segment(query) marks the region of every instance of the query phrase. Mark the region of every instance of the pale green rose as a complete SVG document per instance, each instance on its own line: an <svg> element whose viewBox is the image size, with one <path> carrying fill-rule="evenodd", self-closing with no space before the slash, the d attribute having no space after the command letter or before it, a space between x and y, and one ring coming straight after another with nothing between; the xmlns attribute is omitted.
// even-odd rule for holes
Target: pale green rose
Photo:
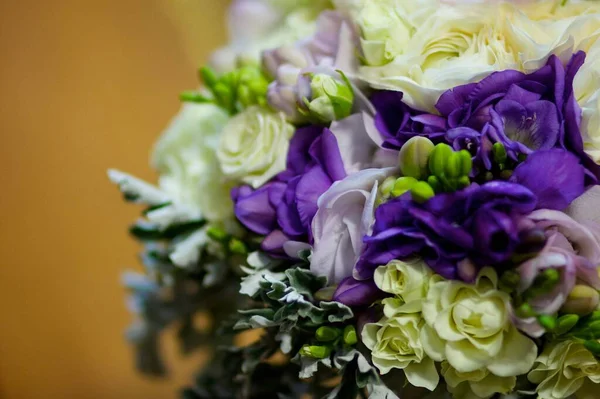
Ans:
<svg viewBox="0 0 600 399"><path fill-rule="evenodd" d="M284 115L262 107L255 106L246 109L231 119L224 127L217 153L218 160L226 177L238 180L257 188L285 169L287 155L289 147L289 141L294 132L294 126L287 122Z"/></svg>
<svg viewBox="0 0 600 399"><path fill-rule="evenodd" d="M371 23L375 33L363 28L362 42L365 64L359 71L360 77L375 88L402 91L404 95L403 100L413 107L436 113L434 105L444 91L457 86L479 81L496 70L514 69L528 72L536 70L543 66L550 55L556 54L567 59L570 51L593 37L598 26L595 20L596 15L584 15L561 19L540 19L543 15L531 17L522 11L518 5L502 2L455 5L435 4L433 10L425 6L427 12L403 13L401 21L390 22L388 18L396 18L398 7L392 0L372 0L381 6L377 15L388 15L387 19L379 17L381 24ZM413 23L407 24L412 27L405 30L407 19Z"/></svg>
<svg viewBox="0 0 600 399"><path fill-rule="evenodd" d="M458 281L447 281L438 276L431 279L427 298L423 305L423 316L427 323L421 334L422 343L428 355L437 361L447 360L452 367L461 373L467 373L482 369L486 369L496 376L505 377L517 376L529 372L537 355L537 347L533 341L519 332L510 320L510 299L507 293L497 290L498 278L496 272L490 268L485 268L479 274L474 285Z"/></svg>
<svg viewBox="0 0 600 399"><path fill-rule="evenodd" d="M596 396L589 396L589 389L584 389L580 395L578 391L587 383L600 384L600 365L596 359L582 344L571 341L551 343L538 358L535 363L533 370L528 375L528 379L533 383L538 384L536 391L539 399L565 399L574 394L578 397L597 398L598 386L594 386Z"/></svg>
<svg viewBox="0 0 600 399"><path fill-rule="evenodd" d="M382 291L396 295L395 301L387 300L387 313L392 314L396 312L417 312L421 311L422 301L426 299L429 281L432 275L431 269L419 257L409 261L392 260L385 266L381 266L377 268L374 274L374 279L375 283Z"/></svg>
<svg viewBox="0 0 600 399"><path fill-rule="evenodd" d="M184 104L179 113L171 122L155 146L152 161L159 173L159 186L175 200L191 208L199 211L201 215L212 221L222 221L232 216L233 208L229 193L232 186L225 178L216 156L216 152L222 131L229 119L228 114L217 106L210 104Z"/></svg>
<svg viewBox="0 0 600 399"><path fill-rule="evenodd" d="M448 390L452 395L454 399L489 399L498 393L507 394L513 390L516 384L516 377L500 377L493 374L486 369L480 369L469 372L460 373L447 362L442 362L442 375L447 385Z"/></svg>
<svg viewBox="0 0 600 399"><path fill-rule="evenodd" d="M433 360L429 358L423 349L420 339L420 331L424 324L422 317L417 313L403 314L390 318L384 318L377 323L366 324L362 331L362 341L371 352L373 364L377 367L382 374L386 374L393 369L399 369L403 370L409 382L414 386L426 388L433 391L439 383L439 376Z"/></svg>

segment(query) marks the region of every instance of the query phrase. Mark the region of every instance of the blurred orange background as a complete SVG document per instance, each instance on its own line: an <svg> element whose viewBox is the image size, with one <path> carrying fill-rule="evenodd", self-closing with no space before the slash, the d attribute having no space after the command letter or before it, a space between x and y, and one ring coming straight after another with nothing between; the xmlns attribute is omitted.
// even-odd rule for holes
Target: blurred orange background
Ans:
<svg viewBox="0 0 600 399"><path fill-rule="evenodd" d="M147 179L153 179L147 156L156 137L179 107L178 92L197 86L195 70L213 49L225 41L224 12L228 2L220 0L5 0L0 2L0 158L6 163L1 174L0 217L0 246L2 253L0 272L0 395L1 399L34 398L176 398L178 388L189 382L204 357L202 353L182 361L171 336L164 339L163 348L173 375L169 381L147 379L135 373L132 353L122 335L131 318L124 306L125 293L119 282L120 272L129 267L137 268L137 245L127 237L126 226L137 217L139 208L123 203L117 189L109 184L104 170L113 166Z"/></svg>

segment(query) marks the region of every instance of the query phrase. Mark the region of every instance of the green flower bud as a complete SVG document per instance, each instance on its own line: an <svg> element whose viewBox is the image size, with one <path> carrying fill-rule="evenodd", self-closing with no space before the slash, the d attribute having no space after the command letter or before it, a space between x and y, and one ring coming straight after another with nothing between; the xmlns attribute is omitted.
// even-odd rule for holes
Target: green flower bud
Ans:
<svg viewBox="0 0 600 399"><path fill-rule="evenodd" d="M332 286L330 287L326 287L319 290L314 294L316 300L321 301L331 301L335 292L337 288L336 286Z"/></svg>
<svg viewBox="0 0 600 399"><path fill-rule="evenodd" d="M428 164L430 172L437 177L441 177L445 175L446 167L445 167L450 157L454 152L450 146L446 144L441 143L436 145L434 149L430 155Z"/></svg>
<svg viewBox="0 0 600 399"><path fill-rule="evenodd" d="M545 330L549 331L553 331L556 329L557 325L557 320L554 316L546 315L541 315L537 318L539 323Z"/></svg>
<svg viewBox="0 0 600 399"><path fill-rule="evenodd" d="M234 85L237 89L236 91L237 99L243 107L248 107L256 104L261 105L266 104L266 96L269 82L263 74L261 70L258 66L253 66L249 65L240 68L236 71L233 72Z"/></svg>
<svg viewBox="0 0 600 399"><path fill-rule="evenodd" d="M329 342L334 341L340 337L342 333L339 329L326 326L323 326L318 328L315 334L316 339L321 342Z"/></svg>
<svg viewBox="0 0 600 399"><path fill-rule="evenodd" d="M428 183L436 193L440 193L443 192L443 188L442 185L439 180L436 176L430 175L427 180Z"/></svg>
<svg viewBox="0 0 600 399"><path fill-rule="evenodd" d="M582 316L592 313L597 307L600 301L600 296L597 290L585 285L576 285L568 296L561 310L562 312L576 314Z"/></svg>
<svg viewBox="0 0 600 399"><path fill-rule="evenodd" d="M219 242L223 242L229 239L229 234L223 229L219 227L215 226L211 226L207 229L207 233L208 237L215 241Z"/></svg>
<svg viewBox="0 0 600 399"><path fill-rule="evenodd" d="M595 310L597 311L592 312L587 318L588 321L591 321L600 320L600 310Z"/></svg>
<svg viewBox="0 0 600 399"><path fill-rule="evenodd" d="M502 285L509 287L513 289L517 287L521 279L519 273L513 270L508 270L502 274L500 281Z"/></svg>
<svg viewBox="0 0 600 399"><path fill-rule="evenodd" d="M460 155L456 152L452 152L449 156L446 162L445 169L445 173L447 177L454 178L458 178L463 174L461 169L462 163Z"/></svg>
<svg viewBox="0 0 600 399"><path fill-rule="evenodd" d="M350 325L346 326L343 332L343 340L346 345L350 345L350 346L354 345L358 342L356 330L354 326Z"/></svg>
<svg viewBox="0 0 600 399"><path fill-rule="evenodd" d="M402 147L399 153L399 163L400 169L403 175L417 179L423 179L427 177L428 173L428 163L429 157L436 146L427 138L419 136L416 136L409 139Z"/></svg>
<svg viewBox="0 0 600 399"><path fill-rule="evenodd" d="M561 335L567 333L574 328L579 321L579 316L574 314L568 314L562 316L558 318L555 333Z"/></svg>
<svg viewBox="0 0 600 399"><path fill-rule="evenodd" d="M501 143L497 142L493 144L492 150L493 158L496 164L505 164L507 159L507 154L505 146Z"/></svg>
<svg viewBox="0 0 600 399"><path fill-rule="evenodd" d="M535 312L531 306L527 303L523 303L522 305L517 308L517 313L519 317L524 318L534 317L536 315Z"/></svg>
<svg viewBox="0 0 600 399"><path fill-rule="evenodd" d="M199 72L200 78L204 84L204 86L210 89L217 83L218 79L218 77L216 73L212 68L205 66L201 68L200 68Z"/></svg>
<svg viewBox="0 0 600 399"><path fill-rule="evenodd" d="M412 198L415 202L422 203L426 202L431 198L435 196L435 193L432 187L428 183L424 182L418 182L412 186L411 191Z"/></svg>
<svg viewBox="0 0 600 399"><path fill-rule="evenodd" d="M463 189L467 187L471 184L470 178L467 176L461 176L458 180L458 187L459 189Z"/></svg>
<svg viewBox="0 0 600 399"><path fill-rule="evenodd" d="M324 346L305 345L301 348L300 353L303 356L310 357L318 359L324 359L330 356L332 351L330 347Z"/></svg>
<svg viewBox="0 0 600 399"><path fill-rule="evenodd" d="M379 188L379 191L382 196L386 198L389 198L396 182L396 178L392 176L385 179L382 183Z"/></svg>
<svg viewBox="0 0 600 399"><path fill-rule="evenodd" d="M391 192L392 197L398 197L411 190L419 181L412 177L401 177L396 180L393 188Z"/></svg>
<svg viewBox="0 0 600 399"><path fill-rule="evenodd" d="M512 177L513 171L514 170L504 170L500 172L499 176L501 180L508 180Z"/></svg>
<svg viewBox="0 0 600 399"><path fill-rule="evenodd" d="M591 322L587 328L593 338L596 339L600 338L600 321L593 321L595 322Z"/></svg>
<svg viewBox="0 0 600 399"><path fill-rule="evenodd" d="M212 102L212 100L198 92L194 91L187 91L180 93L179 97L181 102L202 103L207 103Z"/></svg>
<svg viewBox="0 0 600 399"><path fill-rule="evenodd" d="M593 340L589 340L584 342L584 344L585 348L589 350L594 356L600 356L600 342Z"/></svg>
<svg viewBox="0 0 600 399"><path fill-rule="evenodd" d="M240 240L236 238L232 238L229 242L228 247L231 252L235 254L244 255L248 254L248 251L246 245Z"/></svg>
<svg viewBox="0 0 600 399"><path fill-rule="evenodd" d="M325 74L317 74L312 77L310 86L312 91L312 100L305 99L305 105L307 106L309 115L320 122L329 122L342 119L350 115L351 113L354 100L354 95L352 87L349 81L343 76L343 81L336 78Z"/></svg>

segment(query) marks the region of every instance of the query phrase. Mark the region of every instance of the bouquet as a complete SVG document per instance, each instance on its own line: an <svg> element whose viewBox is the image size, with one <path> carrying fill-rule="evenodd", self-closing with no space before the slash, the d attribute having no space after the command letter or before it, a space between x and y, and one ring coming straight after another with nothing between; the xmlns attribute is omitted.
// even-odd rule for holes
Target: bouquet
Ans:
<svg viewBox="0 0 600 399"><path fill-rule="evenodd" d="M534 397L545 399L599 398L600 372L600 2L585 0L460 1L438 0L236 0L229 11L231 43L215 53L210 64L200 69L201 88L180 94L183 106L157 143L151 161L161 177L155 186L113 169L108 174L129 201L145 205L142 217L129 231L143 244L144 273L128 272L124 279L137 320L126 334L137 349L137 364L145 373L162 374L167 370L159 355L159 334L174 325L184 354L201 347L213 347L213 358L182 393L184 398L439 398L476 399ZM254 329L254 337L240 344L239 334ZM197 324L199 314L210 318L209 326Z"/></svg>

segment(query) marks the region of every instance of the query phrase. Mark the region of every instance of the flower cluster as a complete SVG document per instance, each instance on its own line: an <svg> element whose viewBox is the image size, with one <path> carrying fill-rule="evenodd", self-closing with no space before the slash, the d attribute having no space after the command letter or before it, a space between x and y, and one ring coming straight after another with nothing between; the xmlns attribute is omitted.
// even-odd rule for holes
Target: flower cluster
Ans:
<svg viewBox="0 0 600 399"><path fill-rule="evenodd" d="M410 387L451 395L455 399L488 399L515 393L534 394L543 399L588 398L600 378L600 6L592 0L499 0L495 1L423 0L287 1L279 0L236 0L231 11L232 44L218 52L212 67L201 68L203 89L182 94L183 108L156 147L154 162L160 174L160 188L132 191L132 180L115 179L129 198L150 205L146 216L163 232L185 225L184 233L165 236L165 256L191 280L216 257L236 276L245 274L240 291L262 305L241 314L243 328L260 328L301 366L300 377L312 376L321 364L355 377L349 389L347 375L328 397L355 397L361 392L391 398L405 389L384 384L386 374L401 374ZM344 319L329 314L342 308Z"/></svg>

